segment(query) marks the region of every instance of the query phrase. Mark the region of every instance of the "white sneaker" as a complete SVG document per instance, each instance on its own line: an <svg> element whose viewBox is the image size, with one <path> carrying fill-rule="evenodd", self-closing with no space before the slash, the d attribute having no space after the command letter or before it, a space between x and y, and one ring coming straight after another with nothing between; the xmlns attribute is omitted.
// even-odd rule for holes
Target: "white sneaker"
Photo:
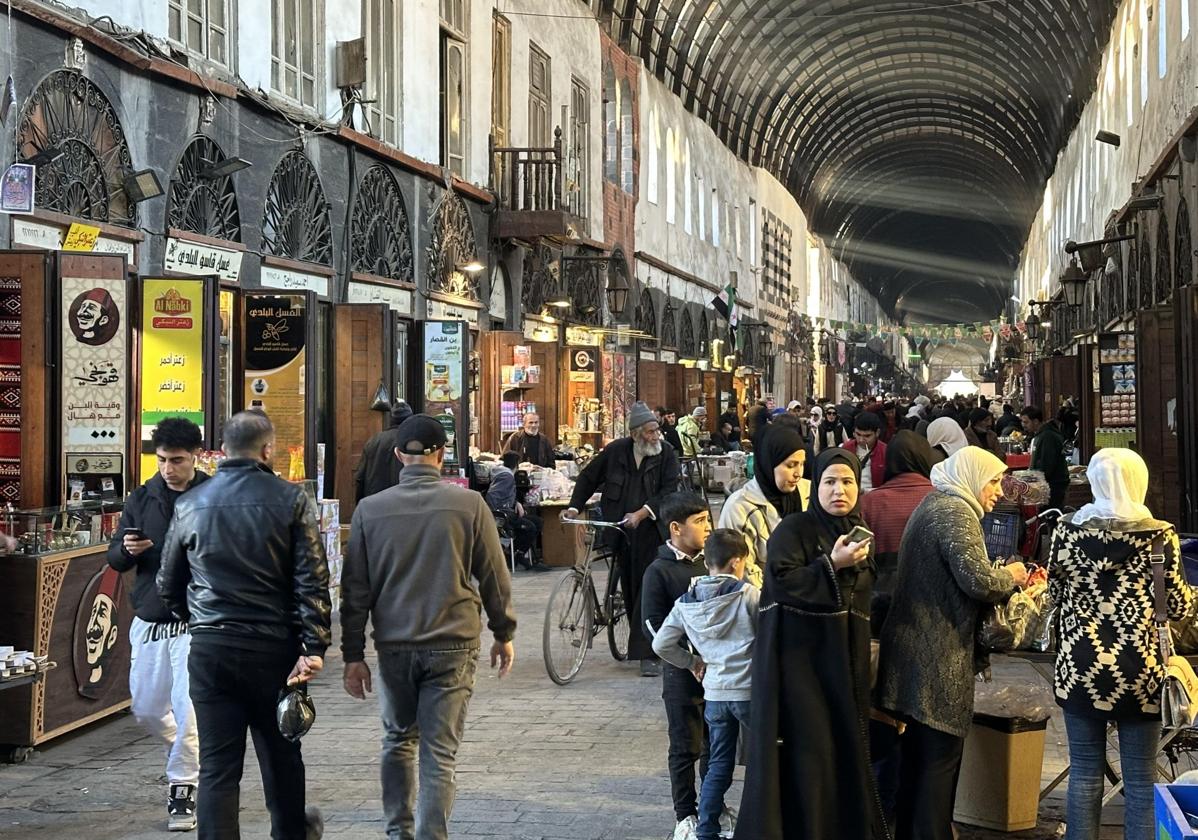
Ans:
<svg viewBox="0 0 1198 840"><path fill-rule="evenodd" d="M195 786L187 784L171 784L169 788L168 805L168 831L177 832L185 832L195 830L197 824L195 794Z"/></svg>
<svg viewBox="0 0 1198 840"><path fill-rule="evenodd" d="M685 818L677 823L674 832L672 836L672 840L697 840L697 817L692 815Z"/></svg>
<svg viewBox="0 0 1198 840"><path fill-rule="evenodd" d="M726 804L719 818L719 837L729 840L734 836L737 815L736 810Z"/></svg>

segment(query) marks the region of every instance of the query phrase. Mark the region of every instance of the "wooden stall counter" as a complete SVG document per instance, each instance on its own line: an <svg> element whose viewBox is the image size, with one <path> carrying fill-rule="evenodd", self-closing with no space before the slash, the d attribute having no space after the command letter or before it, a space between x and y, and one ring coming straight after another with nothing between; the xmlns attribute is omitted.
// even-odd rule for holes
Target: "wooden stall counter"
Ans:
<svg viewBox="0 0 1198 840"><path fill-rule="evenodd" d="M0 643L46 656L58 665L39 680L0 692L0 748L6 751L36 745L129 707L129 629L134 614L130 598L135 573L118 574L106 565L107 541L81 547L37 555L12 554L0 557Z"/></svg>

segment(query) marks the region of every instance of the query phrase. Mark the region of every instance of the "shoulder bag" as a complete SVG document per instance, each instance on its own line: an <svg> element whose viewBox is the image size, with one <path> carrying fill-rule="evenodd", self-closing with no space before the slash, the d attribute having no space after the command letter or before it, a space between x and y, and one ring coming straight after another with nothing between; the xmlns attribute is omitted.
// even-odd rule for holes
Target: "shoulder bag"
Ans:
<svg viewBox="0 0 1198 840"><path fill-rule="evenodd" d="M1162 684L1161 705L1162 722L1166 730L1192 726L1198 714L1198 676L1186 658L1174 653L1168 621L1164 544L1166 537L1162 534L1153 539L1150 556L1154 604L1154 621L1157 631L1161 660L1166 666L1166 673Z"/></svg>

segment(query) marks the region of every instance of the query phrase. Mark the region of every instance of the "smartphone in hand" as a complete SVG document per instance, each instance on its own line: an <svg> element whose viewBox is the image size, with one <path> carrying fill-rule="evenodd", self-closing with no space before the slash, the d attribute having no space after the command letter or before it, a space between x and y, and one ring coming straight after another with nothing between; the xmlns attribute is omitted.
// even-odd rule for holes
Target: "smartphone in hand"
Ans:
<svg viewBox="0 0 1198 840"><path fill-rule="evenodd" d="M873 532L862 526L858 525L853 528L846 537L847 542L854 543L859 543L865 541L871 541L874 536Z"/></svg>

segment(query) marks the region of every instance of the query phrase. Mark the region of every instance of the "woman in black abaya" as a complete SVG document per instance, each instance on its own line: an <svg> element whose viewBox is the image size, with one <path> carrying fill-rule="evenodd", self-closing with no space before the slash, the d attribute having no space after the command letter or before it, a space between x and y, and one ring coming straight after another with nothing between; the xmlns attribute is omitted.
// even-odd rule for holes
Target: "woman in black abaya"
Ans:
<svg viewBox="0 0 1198 840"><path fill-rule="evenodd" d="M874 787L867 748L870 666L870 601L874 572L870 543L849 543L846 535L862 522L858 502L860 462L850 450L827 449L816 458L808 510L785 517L769 541L753 662L749 761L735 837L739 840L828 840L833 837L884 840L888 837Z"/></svg>

